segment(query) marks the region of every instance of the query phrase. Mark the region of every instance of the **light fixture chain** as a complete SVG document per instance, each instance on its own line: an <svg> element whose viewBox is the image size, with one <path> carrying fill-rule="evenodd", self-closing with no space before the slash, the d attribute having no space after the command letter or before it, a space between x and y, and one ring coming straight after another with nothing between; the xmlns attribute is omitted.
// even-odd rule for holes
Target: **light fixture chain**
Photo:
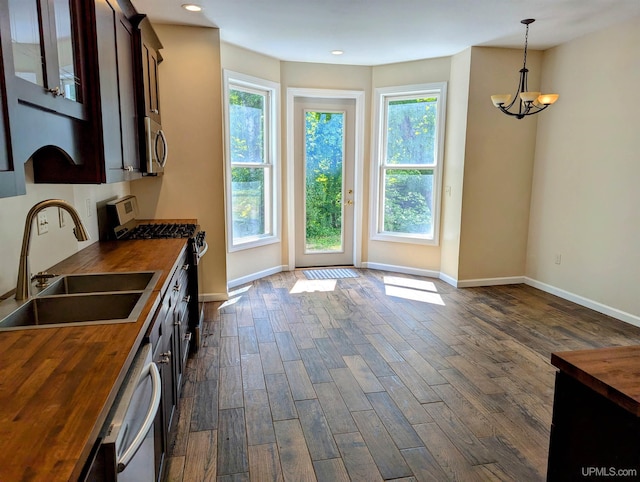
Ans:
<svg viewBox="0 0 640 482"><path fill-rule="evenodd" d="M527 24L526 27L525 39L524 54L524 59L523 68L526 68L527 52L528 40L529 24Z"/></svg>

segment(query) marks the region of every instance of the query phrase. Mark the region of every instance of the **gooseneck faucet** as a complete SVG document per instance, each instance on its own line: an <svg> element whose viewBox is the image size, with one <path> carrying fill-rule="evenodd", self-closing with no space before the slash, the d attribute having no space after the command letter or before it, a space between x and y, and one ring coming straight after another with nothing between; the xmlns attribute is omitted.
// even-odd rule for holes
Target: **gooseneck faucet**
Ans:
<svg viewBox="0 0 640 482"><path fill-rule="evenodd" d="M15 296L16 300L24 300L30 298L30 285L31 283L28 258L30 245L32 225L34 219L40 211L50 207L57 207L66 210L70 215L73 220L75 226L73 231L75 236L78 241L85 241L90 238L84 227L78 213L72 205L61 199L48 199L40 202L33 206L27 214L19 263L16 292Z"/></svg>

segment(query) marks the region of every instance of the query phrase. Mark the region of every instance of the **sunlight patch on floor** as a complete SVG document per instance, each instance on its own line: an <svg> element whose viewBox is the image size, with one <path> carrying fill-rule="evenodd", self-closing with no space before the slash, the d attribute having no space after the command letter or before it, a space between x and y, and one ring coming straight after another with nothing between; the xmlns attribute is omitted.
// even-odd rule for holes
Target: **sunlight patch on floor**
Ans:
<svg viewBox="0 0 640 482"><path fill-rule="evenodd" d="M320 292L327 292L334 291L336 286L337 280L335 279L321 279L307 280L299 279L290 291L291 294L301 293Z"/></svg>
<svg viewBox="0 0 640 482"><path fill-rule="evenodd" d="M228 296L229 294L229 299L220 305L217 310L219 310L225 307L230 306L236 303L241 299L243 294L249 291L252 287L252 285L249 285L242 287L232 291L229 291Z"/></svg>
<svg viewBox="0 0 640 482"><path fill-rule="evenodd" d="M437 289L434 282L391 276L385 276L383 280L385 284L385 294L389 296L444 306L445 304L441 296L437 293Z"/></svg>

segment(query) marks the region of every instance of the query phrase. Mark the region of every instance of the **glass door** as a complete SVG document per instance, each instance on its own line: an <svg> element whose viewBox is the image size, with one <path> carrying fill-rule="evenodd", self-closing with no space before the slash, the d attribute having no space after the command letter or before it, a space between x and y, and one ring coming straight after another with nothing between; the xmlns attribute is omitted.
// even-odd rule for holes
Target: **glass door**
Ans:
<svg viewBox="0 0 640 482"><path fill-rule="evenodd" d="M298 99L296 103L296 137L294 141L296 148L296 267L351 265L353 261L353 175L354 153L353 127L354 119L354 102L350 100L326 99Z"/></svg>

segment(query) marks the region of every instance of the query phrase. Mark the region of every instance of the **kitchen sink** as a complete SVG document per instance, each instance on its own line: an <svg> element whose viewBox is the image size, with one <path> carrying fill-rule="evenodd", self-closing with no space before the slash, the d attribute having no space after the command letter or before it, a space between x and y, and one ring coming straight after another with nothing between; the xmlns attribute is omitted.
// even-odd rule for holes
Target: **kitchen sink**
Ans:
<svg viewBox="0 0 640 482"><path fill-rule="evenodd" d="M46 287L39 294L39 296L45 295L47 296L65 294L128 291L142 291L148 289L153 289L159 277L160 273L156 271L151 271L147 272L96 273L90 274L71 274L62 276Z"/></svg>
<svg viewBox="0 0 640 482"><path fill-rule="evenodd" d="M150 292L127 292L125 293L110 293L67 296L38 297L33 298L0 321L0 329L45 327L125 322L136 322Z"/></svg>
<svg viewBox="0 0 640 482"><path fill-rule="evenodd" d="M136 322L160 277L161 271L136 272L81 274L72 274L56 277L50 285L41 289L38 294L25 301L10 299L0 302L0 331L23 329Z"/></svg>

